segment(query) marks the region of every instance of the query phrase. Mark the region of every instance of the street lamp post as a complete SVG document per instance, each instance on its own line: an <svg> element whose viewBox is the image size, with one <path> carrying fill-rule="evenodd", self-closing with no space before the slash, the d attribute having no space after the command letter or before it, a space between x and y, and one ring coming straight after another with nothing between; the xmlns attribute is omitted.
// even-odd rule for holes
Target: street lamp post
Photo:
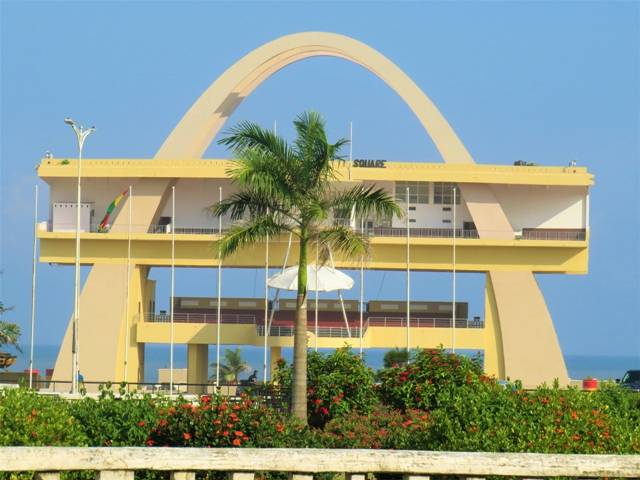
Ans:
<svg viewBox="0 0 640 480"><path fill-rule="evenodd" d="M76 136L79 150L77 176L76 228L75 250L75 275L74 298L74 310L72 334L72 388L71 393L75 394L78 393L78 382L79 370L78 355L79 319L80 309L79 305L80 285L80 219L81 197L81 176L82 156L83 146L86 139L95 129L95 127L91 127L85 130L83 126L78 126L72 119L67 117L63 121L72 128Z"/></svg>

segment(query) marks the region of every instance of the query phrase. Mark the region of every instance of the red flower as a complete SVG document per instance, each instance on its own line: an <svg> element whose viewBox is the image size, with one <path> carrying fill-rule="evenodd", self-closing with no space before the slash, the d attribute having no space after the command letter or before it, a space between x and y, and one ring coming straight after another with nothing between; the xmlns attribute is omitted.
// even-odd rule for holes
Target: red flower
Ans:
<svg viewBox="0 0 640 480"><path fill-rule="evenodd" d="M233 410L240 410L241 406L237 404L236 404L232 406Z"/></svg>
<svg viewBox="0 0 640 480"><path fill-rule="evenodd" d="M212 398L208 395L203 395L200 400L202 404L203 403L206 404L210 403L211 399Z"/></svg>
<svg viewBox="0 0 640 480"><path fill-rule="evenodd" d="M150 447L154 445L154 441L155 440L149 439L146 441L146 445Z"/></svg>
<svg viewBox="0 0 640 480"><path fill-rule="evenodd" d="M571 415L572 419L576 420L578 419L578 415L576 411L571 411Z"/></svg>
<svg viewBox="0 0 640 480"><path fill-rule="evenodd" d="M184 440L186 440L187 441L191 439L191 434L188 432L184 432L183 435Z"/></svg>
<svg viewBox="0 0 640 480"><path fill-rule="evenodd" d="M223 436L225 436L225 437L229 435L229 433L226 429L224 432L223 430Z"/></svg>
<svg viewBox="0 0 640 480"><path fill-rule="evenodd" d="M314 402L316 405L320 405L322 402L322 400L320 399L315 399Z"/></svg>
<svg viewBox="0 0 640 480"><path fill-rule="evenodd" d="M277 423L276 426L276 431L280 433L284 431L284 425L280 423Z"/></svg>
<svg viewBox="0 0 640 480"><path fill-rule="evenodd" d="M329 410L325 407L321 407L320 409L320 413L323 415L327 415L329 414Z"/></svg>
<svg viewBox="0 0 640 480"><path fill-rule="evenodd" d="M235 436L240 437L242 437L244 435L242 431L235 431L234 434L235 432Z"/></svg>
<svg viewBox="0 0 640 480"><path fill-rule="evenodd" d="M406 421L402 423L403 427L405 427L405 428L411 425L412 423L413 425L413 421L410 419L406 420Z"/></svg>
<svg viewBox="0 0 640 480"><path fill-rule="evenodd" d="M145 422L144 421L140 421L136 424L140 427L144 427L145 426Z"/></svg>
<svg viewBox="0 0 640 480"><path fill-rule="evenodd" d="M159 426L162 427L166 426L168 423L169 422L165 419L161 419L159 422Z"/></svg>
<svg viewBox="0 0 640 480"><path fill-rule="evenodd" d="M239 438L235 438L232 442L233 445L236 446L240 446L241 444L241 439Z"/></svg>
<svg viewBox="0 0 640 480"><path fill-rule="evenodd" d="M37 411L36 409L32 409L31 414L32 418L33 417L37 416Z"/></svg>

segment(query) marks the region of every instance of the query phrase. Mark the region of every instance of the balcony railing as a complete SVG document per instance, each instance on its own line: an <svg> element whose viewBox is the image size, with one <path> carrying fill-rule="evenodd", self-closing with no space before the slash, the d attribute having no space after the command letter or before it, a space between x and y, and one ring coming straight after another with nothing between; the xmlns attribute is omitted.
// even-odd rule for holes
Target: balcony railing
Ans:
<svg viewBox="0 0 640 480"><path fill-rule="evenodd" d="M360 327L354 327L347 330L346 327L318 327L318 337L329 338L360 338ZM269 334L270 336L281 337L290 337L294 335L294 327L290 326L272 325ZM256 325L258 336L264 336L264 325ZM315 328L308 324L308 332L315 333ZM363 336L366 332L366 326L363 330Z"/></svg>
<svg viewBox="0 0 640 480"><path fill-rule="evenodd" d="M452 318L432 318L410 317L409 326L417 328L452 328ZM367 326L374 327L374 326L389 327L406 327L407 323L406 317L388 317L368 317L367 322ZM484 328L484 321L479 319L456 319L455 324L456 328Z"/></svg>
<svg viewBox="0 0 640 480"><path fill-rule="evenodd" d="M487 238L491 238L493 232L496 238L505 238L505 234L517 240L551 240L582 241L586 240L586 229L557 229L523 228L521 232L490 231L485 233ZM409 235L413 238L454 238L454 233L454 228L421 228L409 228ZM373 227L375 228L355 229L370 237L406 237L407 233L406 228L388 227ZM165 225L132 224L130 233L167 234L172 233L172 225ZM176 226L175 234L217 235L219 233L217 228L209 226ZM98 224L92 224L81 228L83 232L98 233L129 233L129 224L114 225L104 229L100 229ZM51 221L40 223L40 229L49 232L57 231L66 232L75 232L75 223L69 224L62 224L56 223L55 228ZM480 239L477 229L463 229L459 228L455 230L455 237L459 239ZM226 232L229 226L225 225L222 231Z"/></svg>
<svg viewBox="0 0 640 480"><path fill-rule="evenodd" d="M209 323L213 324L217 323L217 314L207 313L174 313L174 322L181 323L194 323L198 324ZM225 313L220 315L221 324L256 324L256 319L254 315L246 314L233 314ZM171 321L171 316L167 313L147 313L144 317L145 321L155 323L167 323Z"/></svg>
<svg viewBox="0 0 640 480"><path fill-rule="evenodd" d="M227 472L230 480L254 480L256 472L288 472L291 480L312 480L315 473L345 473L345 480L365 480L369 474L390 473L403 476L405 480L428 480L430 475L464 479L483 479L490 476L525 478L560 477L581 478L640 478L640 455L594 455L515 453L454 452L351 449L310 449L200 448L141 447L135 448L116 447L0 447L0 472L37 472L41 480L59 480L61 471L97 472L96 480L134 480L135 470L169 472L171 480L195 480L197 472Z"/></svg>
<svg viewBox="0 0 640 480"><path fill-rule="evenodd" d="M264 323L261 319L257 319L255 315L247 314L236 314L222 313L221 318L221 324L255 324L259 335L264 335ZM368 316L363 325L363 335L369 327L406 327L406 317ZM213 324L217 323L217 314L209 313L174 313L174 322L180 323ZM452 328L452 318L438 318L410 317L410 328ZM319 337L349 338L346 327L342 326L329 327L323 326L319 328ZM484 328L484 321L480 319L456 319L455 328ZM144 317L145 321L155 323L170 323L170 313L147 313ZM275 336L293 336L293 326L285 325L272 325L270 335ZM352 337L359 337L359 326L350 328Z"/></svg>

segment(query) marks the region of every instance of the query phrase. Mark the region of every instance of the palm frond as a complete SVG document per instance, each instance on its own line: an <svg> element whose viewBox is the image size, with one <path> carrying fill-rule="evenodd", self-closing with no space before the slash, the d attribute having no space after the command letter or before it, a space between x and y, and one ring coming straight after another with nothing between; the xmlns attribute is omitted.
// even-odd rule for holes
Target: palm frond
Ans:
<svg viewBox="0 0 640 480"><path fill-rule="evenodd" d="M274 215L269 214L233 226L219 241L219 251L222 258L226 257L247 246L265 240L267 236L274 237L282 233L292 231L295 233L289 225L279 223L274 220Z"/></svg>
<svg viewBox="0 0 640 480"><path fill-rule="evenodd" d="M252 217L265 215L269 209L273 210L275 206L270 197L263 195L252 190L243 190L232 195L213 205L208 208L209 212L214 216L220 216L229 215L232 221L239 220L243 218L248 214Z"/></svg>
<svg viewBox="0 0 640 480"><path fill-rule="evenodd" d="M21 330L20 326L16 324L3 321L0 321L0 346L5 345L12 345L20 352L22 351L18 343L19 338L21 334Z"/></svg>
<svg viewBox="0 0 640 480"><path fill-rule="evenodd" d="M224 145L235 152L240 154L245 150L250 149L259 150L270 153L275 157L284 159L289 157L289 148L287 142L283 138L276 135L272 130L263 128L257 124L247 121L242 121L225 132L225 136L218 141L218 144Z"/></svg>
<svg viewBox="0 0 640 480"><path fill-rule="evenodd" d="M403 217L403 212L388 192L374 185L357 185L349 190L339 193L332 199L331 206L338 212L339 216L349 216L352 212L357 217L362 218L366 218L373 214L377 219L394 216Z"/></svg>
<svg viewBox="0 0 640 480"><path fill-rule="evenodd" d="M329 259L329 252L341 253L348 258L358 258L368 254L369 250L369 242L367 238L345 226L335 226L317 232L317 238L320 248L320 259L323 264Z"/></svg>

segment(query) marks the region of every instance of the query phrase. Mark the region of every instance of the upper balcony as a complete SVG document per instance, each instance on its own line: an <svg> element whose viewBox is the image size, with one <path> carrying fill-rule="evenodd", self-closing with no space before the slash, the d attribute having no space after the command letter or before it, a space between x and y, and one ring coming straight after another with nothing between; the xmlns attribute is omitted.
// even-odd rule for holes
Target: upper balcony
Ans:
<svg viewBox="0 0 640 480"><path fill-rule="evenodd" d="M589 190L594 178L584 168L406 163L387 162L383 168L347 164L340 166L336 189L362 182L377 185L387 190L408 213L409 226L406 218L371 219L335 218L330 220L346 224L370 237L373 251L367 261L367 268L402 269L406 267L406 237L410 236L412 268L426 270L451 270L453 240L457 247L457 269L471 271L485 271L493 268L566 273L586 273L588 264ZM217 266L214 243L219 236L218 219L208 214L207 207L217 202L221 190L224 198L237 190L226 175L227 160L83 160L81 221L82 263L119 263L127 249L123 242L132 241L132 258L135 263L154 265L170 265L170 244L172 237L176 242L175 264L181 266ZM38 170L50 187L49 221L40 223L41 261L72 264L74 252L77 162L45 159ZM479 236L459 188L453 205L452 186L466 183L488 184L512 226L510 231L484 231ZM128 223L128 198L116 208L106 226L98 228L110 203L131 185L133 191L131 206L132 210L145 209L154 213L152 223ZM264 246L258 246L224 261L227 266L260 267L264 265ZM271 256L275 266L285 257L287 238L271 239ZM335 258L341 268L358 268L360 261ZM175 185L175 212L167 194L169 184ZM222 218L222 234L231 224L228 218ZM290 261L297 258L294 246Z"/></svg>

